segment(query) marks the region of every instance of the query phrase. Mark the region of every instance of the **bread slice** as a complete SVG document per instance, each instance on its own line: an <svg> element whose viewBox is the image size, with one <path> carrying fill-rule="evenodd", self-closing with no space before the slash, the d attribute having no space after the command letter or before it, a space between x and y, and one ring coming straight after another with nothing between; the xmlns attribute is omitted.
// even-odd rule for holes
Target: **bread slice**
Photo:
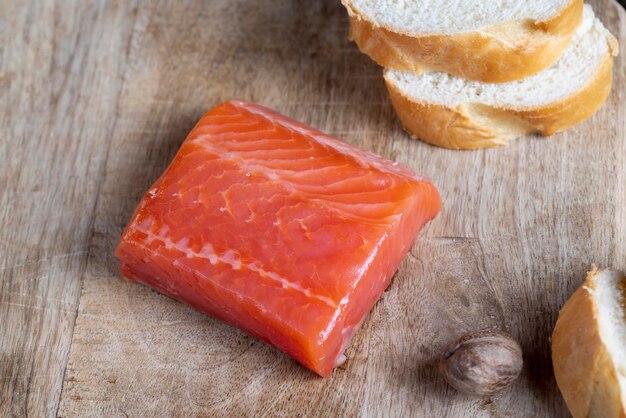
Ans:
<svg viewBox="0 0 626 418"><path fill-rule="evenodd" d="M417 138L438 146L455 149L473 149L504 145L513 138L527 133L539 132L547 136L563 130L586 119L598 110L609 95L612 82L613 56L617 54L617 41L594 15L592 8L585 4L583 21L572 41L558 62L537 74L518 81L498 84L471 81L439 72L432 72L419 74L390 70L386 70L384 75L394 107L408 132Z"/></svg>
<svg viewBox="0 0 626 418"><path fill-rule="evenodd" d="M560 313L552 337L552 355L555 377L569 409L574 418L584 417L621 418L626 417L626 278L623 273L609 270L598 270L594 268L583 284L566 303Z"/></svg>
<svg viewBox="0 0 626 418"><path fill-rule="evenodd" d="M386 68L410 72L441 71L472 80L487 82L506 82L524 78L540 71L555 62L569 43L581 21L583 0L448 0L444 2L436 0L341 0L349 14L351 38L364 53Z"/></svg>

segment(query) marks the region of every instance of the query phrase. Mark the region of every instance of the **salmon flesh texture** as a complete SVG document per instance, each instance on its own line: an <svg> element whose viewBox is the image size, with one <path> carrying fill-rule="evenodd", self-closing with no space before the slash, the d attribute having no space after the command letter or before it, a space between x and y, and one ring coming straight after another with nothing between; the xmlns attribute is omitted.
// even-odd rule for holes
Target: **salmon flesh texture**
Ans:
<svg viewBox="0 0 626 418"><path fill-rule="evenodd" d="M169 167L144 196L122 236L115 253L121 262L121 274L130 280L136 280L214 317L227 322L278 348L321 376L327 377L344 358L343 351L367 314L381 295L424 224L435 217L441 206L439 194L431 182L400 165L354 147L256 104L234 100L220 105L209 111L192 130Z"/></svg>

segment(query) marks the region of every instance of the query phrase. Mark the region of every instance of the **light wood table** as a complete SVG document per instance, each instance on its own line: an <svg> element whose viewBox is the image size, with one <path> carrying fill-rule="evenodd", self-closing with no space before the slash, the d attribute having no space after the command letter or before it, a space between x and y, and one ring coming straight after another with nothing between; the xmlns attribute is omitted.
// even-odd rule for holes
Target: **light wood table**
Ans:
<svg viewBox="0 0 626 418"><path fill-rule="evenodd" d="M615 60L615 87L607 104L592 120L550 139L526 137L506 148L472 152L445 151L408 138L396 120L378 68L347 39L347 17L338 0L38 1L0 0L0 395L0 416L322 416L434 416L465 417L567 416L552 374L549 339L559 308L583 279L592 263L626 269L626 68L623 54ZM121 280L112 251L140 196L162 172L197 119L212 106L231 97L257 101L365 149L393 158L435 179L446 205L442 213L421 235L382 300L375 307L348 349L349 361L328 380L321 379L272 348L153 291ZM442 346L461 334L484 329L505 329L519 340L526 354L523 374L513 387L490 399L478 400L460 396L439 378L434 361ZM626 46L626 14L614 0L592 0L595 10Z"/></svg>

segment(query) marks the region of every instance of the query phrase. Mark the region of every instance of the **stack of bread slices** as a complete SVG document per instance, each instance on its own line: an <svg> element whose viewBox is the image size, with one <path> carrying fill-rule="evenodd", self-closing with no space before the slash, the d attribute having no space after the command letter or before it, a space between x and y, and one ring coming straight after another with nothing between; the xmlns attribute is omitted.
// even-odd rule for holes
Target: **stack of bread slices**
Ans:
<svg viewBox="0 0 626 418"><path fill-rule="evenodd" d="M350 35L361 50L385 68L384 77L394 106L406 130L414 137L441 147L457 149L473 149L505 145L512 139L528 133L551 135L581 122L596 112L608 97L611 88L613 58L618 52L617 41L596 17L591 7L578 0L341 0L350 16Z"/></svg>

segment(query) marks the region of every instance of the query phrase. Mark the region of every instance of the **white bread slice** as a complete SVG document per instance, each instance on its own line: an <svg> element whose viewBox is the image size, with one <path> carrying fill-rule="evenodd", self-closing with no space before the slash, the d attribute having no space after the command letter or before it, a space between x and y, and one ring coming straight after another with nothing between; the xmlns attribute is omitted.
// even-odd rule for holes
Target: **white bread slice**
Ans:
<svg viewBox="0 0 626 418"><path fill-rule="evenodd" d="M495 84L471 81L439 72L417 74L390 70L385 71L384 76L395 108L406 130L413 136L437 146L455 149L472 149L506 145L509 140L526 133L539 132L545 135L552 135L584 120L597 111L608 97L611 88L613 57L618 51L617 41L595 16L591 7L585 4L583 21L576 34L560 59L550 67L530 77L512 82Z"/></svg>
<svg viewBox="0 0 626 418"><path fill-rule="evenodd" d="M549 66L557 60L573 36L581 20L583 0L450 0L444 2L439 0L341 0L349 13L351 38L363 52L384 67L398 70L415 72L428 71L441 71L472 80L487 82L505 82L524 78Z"/></svg>
<svg viewBox="0 0 626 418"><path fill-rule="evenodd" d="M552 355L555 377L568 407L574 418L585 417L620 418L626 417L626 278L623 273L609 270L598 270L594 268L583 284L566 303L560 313L552 337Z"/></svg>

